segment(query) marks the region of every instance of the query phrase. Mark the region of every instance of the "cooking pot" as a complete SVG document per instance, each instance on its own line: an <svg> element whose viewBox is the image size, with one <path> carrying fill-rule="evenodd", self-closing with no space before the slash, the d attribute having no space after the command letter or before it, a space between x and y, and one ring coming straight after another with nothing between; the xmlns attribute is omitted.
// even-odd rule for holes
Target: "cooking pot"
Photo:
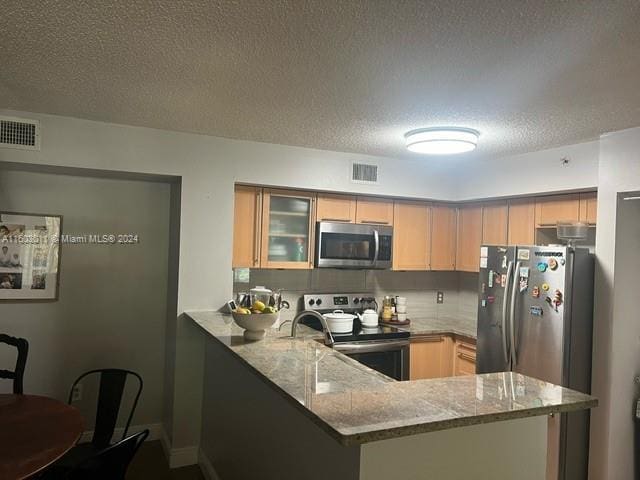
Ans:
<svg viewBox="0 0 640 480"><path fill-rule="evenodd" d="M327 323L329 330L333 333L348 333L352 332L353 328L353 323L356 316L351 314L344 313L344 311L340 310L336 310L334 311L323 315Z"/></svg>

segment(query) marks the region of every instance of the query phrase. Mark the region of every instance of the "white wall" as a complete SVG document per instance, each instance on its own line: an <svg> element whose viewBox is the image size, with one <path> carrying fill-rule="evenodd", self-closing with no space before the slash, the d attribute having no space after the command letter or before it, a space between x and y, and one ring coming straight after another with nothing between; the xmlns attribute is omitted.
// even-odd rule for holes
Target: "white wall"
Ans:
<svg viewBox="0 0 640 480"><path fill-rule="evenodd" d="M105 367L128 368L141 374L146 384L133 423L138 424L161 423L164 382L164 350L167 294L167 265L169 238L169 184L0 170L0 209L5 210L63 215L63 231L68 234L113 233L138 233L141 241L140 245L116 246L89 244L62 244L59 300L54 302L24 302L0 303L0 331L29 339L30 348L25 377L25 392L46 395L66 401L71 384L83 371ZM15 360L15 353L7 348L0 348L0 365L6 365ZM10 391L10 382L0 382L0 391Z"/></svg>
<svg viewBox="0 0 640 480"><path fill-rule="evenodd" d="M182 176L178 302L178 312L193 309L217 308L228 299L232 291L231 260L233 183L240 182L339 191L347 191L424 198L452 199L453 186L448 183L449 162L416 160L412 162L385 158L225 139L205 136L110 124L63 117L3 110L0 114L39 119L42 126L41 151L37 152L0 148L0 161L33 164ZM175 448L198 444L200 420L202 346L198 342L198 332L184 319L178 318L176 325L174 396L165 405L173 407L172 443ZM382 184L375 186L352 184L349 179L350 165L353 160L378 163Z"/></svg>
<svg viewBox="0 0 640 480"><path fill-rule="evenodd" d="M634 449L633 436L633 402L637 393L633 381L633 376L640 373L640 325L637 306L637 269L639 265L638 223L637 210L627 205L619 219L616 214L619 192L640 191L640 128L636 128L601 136L599 162L598 219L596 250L597 257L593 376L593 392L600 400L600 406L592 412L590 475L593 480L632 478Z"/></svg>
<svg viewBox="0 0 640 480"><path fill-rule="evenodd" d="M438 159L418 159L411 161L234 140L96 122L63 117L0 110L4 114L39 119L42 124L42 148L40 152L0 149L0 161L170 175L182 177L178 301L178 310L218 308L232 293L231 263L233 183L238 182L337 191L448 200L570 190L597 186L597 141L521 156L528 163L527 170L541 169L539 178L530 172L518 173L521 183L503 181L518 169L519 156L486 163L459 163L450 158ZM184 319L178 318L176 326L174 393L166 407L172 406L172 444L177 447L196 445L199 437L202 363L203 347L198 341L198 332ZM349 181L350 163L355 160L380 164L381 184L374 187L354 184ZM554 165L566 154L573 162L568 169L556 170Z"/></svg>
<svg viewBox="0 0 640 480"><path fill-rule="evenodd" d="M551 193L582 189L595 188L598 183L598 171L599 141L591 141L512 156L486 160L465 160L460 162L456 171L459 180L455 194L457 199L464 200L532 194L547 192ZM561 158L567 158L570 162L562 167Z"/></svg>

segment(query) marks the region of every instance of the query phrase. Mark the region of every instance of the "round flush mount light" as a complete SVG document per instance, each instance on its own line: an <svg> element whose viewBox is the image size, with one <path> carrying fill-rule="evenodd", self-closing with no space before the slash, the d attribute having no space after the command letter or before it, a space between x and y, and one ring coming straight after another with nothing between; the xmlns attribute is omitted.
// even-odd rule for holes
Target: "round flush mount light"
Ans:
<svg viewBox="0 0 640 480"><path fill-rule="evenodd" d="M433 127L413 130L405 133L406 146L409 151L417 153L435 155L444 155L464 153L476 149L479 133L475 129L452 127Z"/></svg>

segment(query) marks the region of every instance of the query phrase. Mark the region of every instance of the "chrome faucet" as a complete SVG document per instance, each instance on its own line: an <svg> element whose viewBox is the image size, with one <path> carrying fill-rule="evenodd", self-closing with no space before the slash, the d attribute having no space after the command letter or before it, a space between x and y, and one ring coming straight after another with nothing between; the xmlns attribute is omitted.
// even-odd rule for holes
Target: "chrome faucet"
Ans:
<svg viewBox="0 0 640 480"><path fill-rule="evenodd" d="M329 328L325 318L321 314L316 311L312 310L305 310L298 313L294 318L292 322L291 331L291 335L294 339L297 334L297 327L299 322L303 317L308 316L312 316L319 320L322 326L323 332L325 338L324 343L328 346L333 348L335 342Z"/></svg>

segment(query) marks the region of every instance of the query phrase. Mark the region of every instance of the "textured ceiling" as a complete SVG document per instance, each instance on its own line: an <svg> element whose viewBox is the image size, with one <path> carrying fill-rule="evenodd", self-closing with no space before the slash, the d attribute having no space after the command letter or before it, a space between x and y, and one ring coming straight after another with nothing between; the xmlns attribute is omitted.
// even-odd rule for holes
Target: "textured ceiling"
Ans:
<svg viewBox="0 0 640 480"><path fill-rule="evenodd" d="M402 133L413 128L443 124L473 127L482 132L480 147L471 156L504 155L592 139L604 132L640 125L640 1L459 0L455 1L341 0L117 1L3 0L0 18L0 107L259 141L398 157L415 157L404 149Z"/></svg>

